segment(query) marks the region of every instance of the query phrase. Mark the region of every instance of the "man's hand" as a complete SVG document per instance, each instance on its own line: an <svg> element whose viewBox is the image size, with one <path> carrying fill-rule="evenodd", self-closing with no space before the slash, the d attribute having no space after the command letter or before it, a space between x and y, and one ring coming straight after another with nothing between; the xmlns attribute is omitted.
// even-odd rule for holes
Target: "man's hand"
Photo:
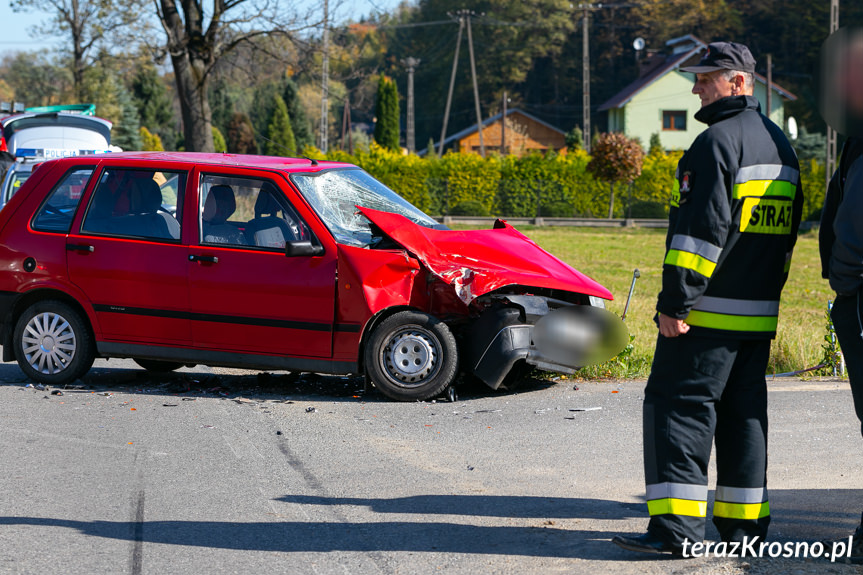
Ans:
<svg viewBox="0 0 863 575"><path fill-rule="evenodd" d="M664 337L673 338L685 334L690 330L690 326L684 321L659 313L659 328L660 332Z"/></svg>

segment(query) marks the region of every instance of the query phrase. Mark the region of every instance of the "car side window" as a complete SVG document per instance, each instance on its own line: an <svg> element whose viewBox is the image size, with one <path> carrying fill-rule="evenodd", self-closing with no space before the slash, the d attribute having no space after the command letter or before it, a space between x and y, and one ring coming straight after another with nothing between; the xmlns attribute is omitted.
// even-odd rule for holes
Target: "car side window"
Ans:
<svg viewBox="0 0 863 575"><path fill-rule="evenodd" d="M69 171L57 185L44 202L32 220L31 226L34 230L48 232L68 233L76 210L82 195L95 168L91 166L82 166Z"/></svg>
<svg viewBox="0 0 863 575"><path fill-rule="evenodd" d="M82 233L172 241L181 239L182 201L187 174L182 172L141 169L109 168L101 174L98 185L92 196L82 227Z"/></svg>
<svg viewBox="0 0 863 575"><path fill-rule="evenodd" d="M284 250L286 242L312 239L311 232L275 184L268 180L217 175L205 175L201 177L199 212L200 240L202 244L238 246Z"/></svg>

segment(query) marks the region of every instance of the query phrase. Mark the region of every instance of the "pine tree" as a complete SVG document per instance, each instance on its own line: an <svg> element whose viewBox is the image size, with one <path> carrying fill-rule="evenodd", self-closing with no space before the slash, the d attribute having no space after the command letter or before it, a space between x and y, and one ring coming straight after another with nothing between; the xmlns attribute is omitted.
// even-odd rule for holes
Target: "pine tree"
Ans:
<svg viewBox="0 0 863 575"><path fill-rule="evenodd" d="M374 139L377 144L384 148L396 151L400 151L400 115L398 91L395 82L391 79L381 75L379 82L375 109L376 123L374 133Z"/></svg>
<svg viewBox="0 0 863 575"><path fill-rule="evenodd" d="M308 117L300 99L297 85L291 78L287 78L283 92L283 99L286 105L291 124L294 134L297 151L301 150L305 147L314 144L314 138Z"/></svg>
<svg viewBox="0 0 863 575"><path fill-rule="evenodd" d="M120 117L118 122L113 125L112 132L111 143L116 146L128 151L136 151L141 150L143 144L140 134L140 120L138 115L138 111L134 103L132 96L122 83L119 83L117 94L117 103L120 109Z"/></svg>
<svg viewBox="0 0 863 575"><path fill-rule="evenodd" d="M274 99L273 112L270 119L267 132L267 141L264 148L264 153L268 155L279 156L292 156L296 155L296 144L286 104L280 96L276 95Z"/></svg>
<svg viewBox="0 0 863 575"><path fill-rule="evenodd" d="M140 123L153 133L162 135L163 129L173 121L173 111L171 101L164 83L155 68L151 66L144 66L138 70L133 79L131 87L132 97L140 118Z"/></svg>

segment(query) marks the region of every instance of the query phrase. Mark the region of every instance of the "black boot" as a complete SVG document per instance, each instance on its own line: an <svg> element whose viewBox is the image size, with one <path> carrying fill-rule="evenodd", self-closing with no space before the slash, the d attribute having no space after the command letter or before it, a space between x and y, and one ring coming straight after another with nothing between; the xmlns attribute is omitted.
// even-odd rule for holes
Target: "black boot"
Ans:
<svg viewBox="0 0 863 575"><path fill-rule="evenodd" d="M615 536L612 540L613 543L624 549L637 552L652 554L657 554L682 556L682 549L666 542L666 541L648 532L644 534L636 536Z"/></svg>

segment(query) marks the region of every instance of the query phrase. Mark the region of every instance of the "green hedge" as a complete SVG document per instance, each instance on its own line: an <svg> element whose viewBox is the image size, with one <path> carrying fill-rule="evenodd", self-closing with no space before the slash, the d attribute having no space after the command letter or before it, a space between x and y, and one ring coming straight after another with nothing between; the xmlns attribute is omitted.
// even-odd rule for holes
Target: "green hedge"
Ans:
<svg viewBox="0 0 863 575"><path fill-rule="evenodd" d="M529 154L523 157L491 155L485 159L476 154L448 153L441 158L434 157L426 158L389 151L373 144L369 150L350 155L340 151L333 151L326 155L327 159L348 162L360 166L421 209L431 214L470 215L490 215L508 217L603 217L607 215L610 186L597 180L585 169L591 157L581 150L566 153ZM641 175L629 187L621 185L616 186L615 217L660 218L667 216L669 199L675 171L682 152L663 153L654 151L645 157ZM816 217L823 201L824 167L814 161L803 163L800 170L807 196L804 217ZM311 157L322 157L319 151L306 149L305 153Z"/></svg>

